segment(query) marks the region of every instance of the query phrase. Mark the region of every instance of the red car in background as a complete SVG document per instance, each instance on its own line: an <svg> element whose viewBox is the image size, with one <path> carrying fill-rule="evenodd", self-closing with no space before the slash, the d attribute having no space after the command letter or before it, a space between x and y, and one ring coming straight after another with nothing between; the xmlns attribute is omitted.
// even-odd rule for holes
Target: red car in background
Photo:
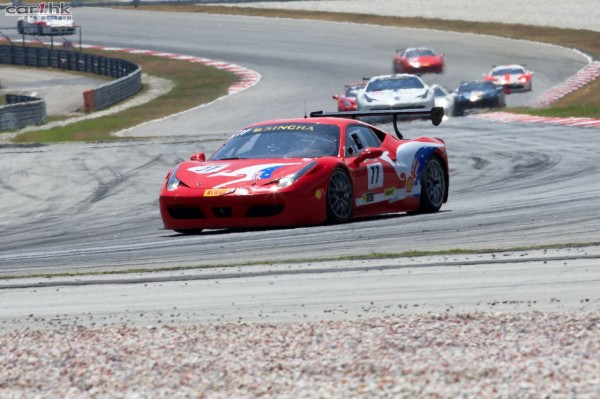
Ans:
<svg viewBox="0 0 600 399"><path fill-rule="evenodd" d="M488 74L484 74L484 80L493 82L496 86L503 87L505 93L520 92L528 92L532 90L532 78L533 72L526 69L525 66L517 64L495 66Z"/></svg>
<svg viewBox="0 0 600 399"><path fill-rule="evenodd" d="M337 101L338 107L338 111L354 111L357 109L356 100L357 92L362 89L366 86L366 82L359 82L361 83L356 83L345 85L344 94L336 94L331 97Z"/></svg>
<svg viewBox="0 0 600 399"><path fill-rule="evenodd" d="M442 73L444 70L444 54L438 54L433 50L428 48L420 47L418 48L408 48L404 50L397 50L397 53L393 60L393 72L397 74L400 73L419 74L428 73Z"/></svg>

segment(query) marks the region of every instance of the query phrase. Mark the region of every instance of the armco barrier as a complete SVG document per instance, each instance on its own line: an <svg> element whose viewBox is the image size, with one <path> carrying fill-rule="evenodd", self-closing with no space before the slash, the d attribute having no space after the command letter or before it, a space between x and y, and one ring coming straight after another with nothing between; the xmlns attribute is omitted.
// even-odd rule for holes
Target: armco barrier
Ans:
<svg viewBox="0 0 600 399"><path fill-rule="evenodd" d="M0 107L0 130L6 130L19 129L31 125L38 125L46 123L46 104L44 100L40 98L20 95L8 94L5 96L7 105Z"/></svg>
<svg viewBox="0 0 600 399"><path fill-rule="evenodd" d="M94 99L92 100L87 99L84 93L85 110L89 112L107 108L116 103L133 95L142 89L141 72L141 66L126 60L65 50L57 50L39 47L30 47L10 45L0 45L0 64L5 64L35 67L46 67L84 72L103 76L107 76L117 79L91 90L86 96Z"/></svg>

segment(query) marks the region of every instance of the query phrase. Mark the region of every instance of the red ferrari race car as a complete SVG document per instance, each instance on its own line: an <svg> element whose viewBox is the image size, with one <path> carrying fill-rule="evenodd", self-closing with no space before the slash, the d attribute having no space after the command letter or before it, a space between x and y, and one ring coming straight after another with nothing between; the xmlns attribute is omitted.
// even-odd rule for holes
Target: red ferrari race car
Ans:
<svg viewBox="0 0 600 399"><path fill-rule="evenodd" d="M344 93L340 95L341 94L336 94L331 97L337 101L338 111L353 111L357 109L356 100L357 92L362 89L366 86L366 82L359 82L361 83L356 83L345 85Z"/></svg>
<svg viewBox="0 0 600 399"><path fill-rule="evenodd" d="M444 54L438 54L432 49L420 47L421 48L408 48L404 50L398 50L393 60L393 72L397 74L400 73L421 74L426 73L442 73L444 69Z"/></svg>
<svg viewBox="0 0 600 399"><path fill-rule="evenodd" d="M503 87L505 93L520 92L528 92L532 90L532 78L533 72L526 69L523 65L515 64L511 65L494 66L488 74L483 75L485 80L493 82L496 86Z"/></svg>
<svg viewBox="0 0 600 399"><path fill-rule="evenodd" d="M448 199L449 176L448 161L445 144L441 139L425 137L404 140L397 127L398 119L420 117L429 119L437 126L443 117L443 108L434 108L430 110L399 110L389 111L313 113L306 118L272 120L251 125L232 136L209 159L202 153L193 154L190 160L179 164L169 172L160 192L160 211L165 228L187 234L209 229L290 226L346 222L352 218L399 212L437 212ZM397 137L353 118L392 115Z"/></svg>

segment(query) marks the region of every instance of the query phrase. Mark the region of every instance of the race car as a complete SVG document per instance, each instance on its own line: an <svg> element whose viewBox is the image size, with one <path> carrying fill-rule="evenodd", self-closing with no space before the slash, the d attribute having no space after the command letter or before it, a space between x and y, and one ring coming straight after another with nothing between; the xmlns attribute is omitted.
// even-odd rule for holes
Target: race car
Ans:
<svg viewBox="0 0 600 399"><path fill-rule="evenodd" d="M466 82L462 82L456 91L456 95L454 109L454 115L459 116L464 115L466 110L481 108L500 108L506 106L505 95L502 88L489 81L468 81Z"/></svg>
<svg viewBox="0 0 600 399"><path fill-rule="evenodd" d="M64 35L71 35L75 34L75 25L71 14L60 14L40 13L26 16L18 20L17 25L18 34L51 36Z"/></svg>
<svg viewBox="0 0 600 399"><path fill-rule="evenodd" d="M356 96L358 91L362 89L366 86L366 82L359 82L361 83L356 83L345 85L344 92L343 94L336 94L331 97L337 101L338 111L352 111L356 110Z"/></svg>
<svg viewBox="0 0 600 399"><path fill-rule="evenodd" d="M408 109L430 109L434 107L434 94L432 89L424 83L422 79L415 75L411 74L397 74L395 75L383 75L370 78L365 88L357 93L357 110L362 111L373 110Z"/></svg>
<svg viewBox="0 0 600 399"><path fill-rule="evenodd" d="M533 72L526 69L523 65L515 64L511 65L494 66L489 73L484 75L484 80L493 82L494 84L503 88L505 93L522 92L528 92L532 90L532 78Z"/></svg>
<svg viewBox="0 0 600 399"><path fill-rule="evenodd" d="M436 107L442 107L444 110L444 118L454 115L454 108L456 97L456 93L450 91L443 86L436 84L432 84L431 88L434 92L434 101Z"/></svg>
<svg viewBox="0 0 600 399"><path fill-rule="evenodd" d="M184 234L196 233L204 229L292 226L347 222L353 218L400 212L437 212L448 199L449 176L448 159L444 140L426 137L403 139L396 122L405 118L424 117L437 126L443 118L443 108L429 110L375 111L364 113L358 111L325 113L317 111L304 118L271 120L250 125L235 134L207 159L205 153L197 153L168 172L159 195L160 211L164 228ZM397 136L355 119L361 116L383 113L392 115Z"/></svg>
<svg viewBox="0 0 600 399"><path fill-rule="evenodd" d="M438 54L433 50L428 48L421 47L417 48L408 48L404 50L397 50L397 53L393 59L393 73L411 73L415 74L432 73L441 74L444 70L444 54Z"/></svg>

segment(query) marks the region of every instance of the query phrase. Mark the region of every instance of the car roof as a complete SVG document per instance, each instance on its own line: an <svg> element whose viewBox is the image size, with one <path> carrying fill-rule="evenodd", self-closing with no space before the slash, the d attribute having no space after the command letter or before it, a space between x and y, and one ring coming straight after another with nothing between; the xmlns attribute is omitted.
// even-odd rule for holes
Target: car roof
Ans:
<svg viewBox="0 0 600 399"><path fill-rule="evenodd" d="M507 65L503 65L495 66L496 67L492 68L492 71L500 69L513 68L520 68L524 70L525 68L523 65L519 64L505 64Z"/></svg>
<svg viewBox="0 0 600 399"><path fill-rule="evenodd" d="M269 120L255 123L244 127L247 128L272 124L283 124L287 123L292 124L315 124L336 125L342 127L351 124L364 124L363 122L353 119L349 118L337 117L308 117L304 118L290 118Z"/></svg>
<svg viewBox="0 0 600 399"><path fill-rule="evenodd" d="M369 81L377 80L390 79L397 79L409 77L413 77L418 79L420 80L422 79L418 76L413 74L404 73L401 73L397 74L391 74L375 76L370 78Z"/></svg>

